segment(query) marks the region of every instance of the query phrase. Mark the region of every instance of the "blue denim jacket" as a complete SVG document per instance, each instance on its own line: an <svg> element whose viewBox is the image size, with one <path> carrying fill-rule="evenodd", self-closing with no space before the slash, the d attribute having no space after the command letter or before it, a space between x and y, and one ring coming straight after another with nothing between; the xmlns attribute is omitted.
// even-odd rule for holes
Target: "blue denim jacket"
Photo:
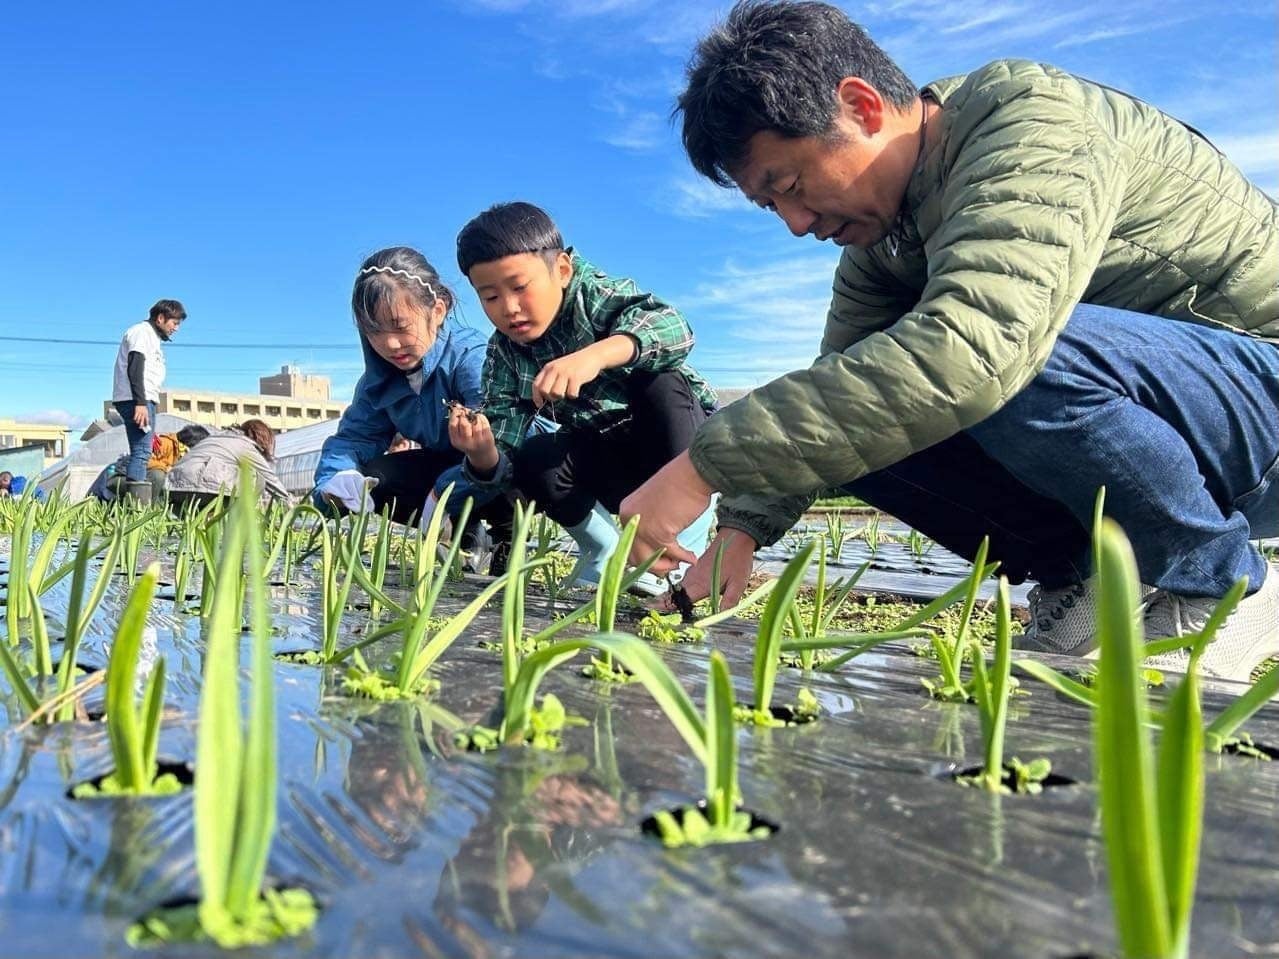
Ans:
<svg viewBox="0 0 1279 959"><path fill-rule="evenodd" d="M404 373L377 355L364 335L360 337L365 359L365 372L356 386L353 401L344 413L336 433L325 441L315 473L315 484L320 486L341 469L358 469L386 451L396 431L427 449L450 450L444 400L456 400L473 409L482 406L481 372L488 340L477 331L450 321L445 324L430 351L423 357L424 382L420 393L413 392ZM437 494L451 482L456 483L452 500L459 508L466 496L473 496L477 505L492 498L493 491L476 489L463 477L460 465L443 472L434 484ZM313 495L317 505L323 505L318 493Z"/></svg>

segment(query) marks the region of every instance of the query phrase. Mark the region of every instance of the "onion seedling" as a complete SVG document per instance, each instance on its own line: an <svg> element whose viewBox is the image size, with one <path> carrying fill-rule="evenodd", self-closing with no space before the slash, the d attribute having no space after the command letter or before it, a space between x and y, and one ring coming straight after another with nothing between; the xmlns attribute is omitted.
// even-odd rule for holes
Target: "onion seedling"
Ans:
<svg viewBox="0 0 1279 959"><path fill-rule="evenodd" d="M1132 549L1119 526L1108 520L1101 523L1097 540L1097 630L1102 653L1098 671L1094 737L1103 834L1107 853L1114 918L1123 954L1130 957L1156 956L1183 959L1189 954L1189 932L1202 827L1204 780L1202 755L1203 738L1197 664L1208 639L1198 640L1191 651L1191 667L1166 706L1163 731L1156 758L1145 727L1149 716L1145 687L1140 674L1144 651L1138 600L1139 579Z"/></svg>
<svg viewBox="0 0 1279 959"><path fill-rule="evenodd" d="M984 747L984 765L975 776L958 776L957 781L964 785L974 785L992 792L1038 793L1042 788L1042 782L1052 770L1048 759L1037 759L1025 764L1013 758L1006 769L1003 756L1009 700L1013 684L1011 673L1011 604L1007 579L1000 576L997 589L995 647L993 663L988 667L980 645L973 645L971 694L979 709ZM1005 777L1010 778L1012 789L1004 784Z"/></svg>
<svg viewBox="0 0 1279 959"><path fill-rule="evenodd" d="M594 617L597 630L601 633L613 633L621 595L658 559L656 553L635 569L627 574L626 564L638 527L639 517L635 516L627 523L606 562L595 592ZM593 658L590 664L583 669L583 675L605 682L629 682L633 679L626 670L615 668L611 651L604 649L600 658Z"/></svg>
<svg viewBox="0 0 1279 959"><path fill-rule="evenodd" d="M259 945L302 933L314 924L318 907L306 890L263 888L276 819L277 778L276 727L269 617L254 477L248 461L241 461L239 483L230 521L222 539L216 590L209 617L196 753L194 816L197 871L202 891L198 906L184 906L147 916L128 931L130 945L149 945L207 937L225 949ZM246 571L250 613L251 653L248 723L241 722L239 669L242 604L241 580Z"/></svg>
<svg viewBox="0 0 1279 959"><path fill-rule="evenodd" d="M849 578L837 580L830 589L827 582L827 564L825 552L818 548L814 553L817 560L817 572L812 602L813 606L811 617L806 621L797 603L791 602L787 613L794 641L798 642L825 637L838 613L848 600L858 581L869 567L869 562L865 563ZM791 657L790 664L797 664L802 670L812 670L816 660L816 649L810 646L803 646L799 650L797 659Z"/></svg>
<svg viewBox="0 0 1279 959"><path fill-rule="evenodd" d="M427 674L431 666L470 624L483 607L507 582L508 574L498 577L461 611L441 625L433 618L434 609L460 551L461 537L455 535L442 565L437 562L436 550L447 503L452 491L452 484L440 496L424 536L419 544L419 570L409 606L403 617L385 630L379 630L336 654L339 660L351 655L392 629L400 629L402 638L393 673L388 676L368 669L361 658L357 658L356 668L343 678L343 690L352 695L384 700L411 699L429 692L433 683ZM473 504L468 497L454 528L464 528Z"/></svg>
<svg viewBox="0 0 1279 959"><path fill-rule="evenodd" d="M77 798L99 795L163 795L178 792L182 786L171 772L157 778L157 750L165 686L165 663L163 657L157 661L146 683L141 704L135 701L136 673L147 614L154 594L160 568L154 562L146 569L130 595L113 640L106 673L106 720L115 770L98 784L84 783L72 790Z"/></svg>
<svg viewBox="0 0 1279 959"><path fill-rule="evenodd" d="M975 660L983 655L980 644L970 638L971 619L980 591L981 585L996 567L995 563L987 565L989 538L984 536L974 559L972 571L968 579L968 587L952 642L933 632L929 638L941 668L941 677L935 680L921 679L922 683L932 697L946 701L968 702L974 698L969 684L964 683L961 676L962 662L970 647Z"/></svg>
<svg viewBox="0 0 1279 959"><path fill-rule="evenodd" d="M783 628L791 611L808 566L817 547L815 538L789 561L778 580L778 585L770 594L760 620L753 661L754 704L735 708L734 714L738 721L759 726L784 726L787 722L773 714L771 703L780 658ZM797 720L810 720L816 717L817 702L810 692L793 711Z"/></svg>

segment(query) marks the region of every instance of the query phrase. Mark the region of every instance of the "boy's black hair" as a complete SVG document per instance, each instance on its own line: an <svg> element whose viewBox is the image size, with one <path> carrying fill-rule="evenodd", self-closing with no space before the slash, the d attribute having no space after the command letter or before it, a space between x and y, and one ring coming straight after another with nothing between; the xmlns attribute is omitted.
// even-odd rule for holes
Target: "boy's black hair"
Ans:
<svg viewBox="0 0 1279 959"><path fill-rule="evenodd" d="M509 256L526 253L540 254L550 264L565 248L562 235L549 215L541 208L527 202L509 202L495 205L472 219L459 232L457 240L457 257L459 269L467 276L475 264L491 262Z"/></svg>

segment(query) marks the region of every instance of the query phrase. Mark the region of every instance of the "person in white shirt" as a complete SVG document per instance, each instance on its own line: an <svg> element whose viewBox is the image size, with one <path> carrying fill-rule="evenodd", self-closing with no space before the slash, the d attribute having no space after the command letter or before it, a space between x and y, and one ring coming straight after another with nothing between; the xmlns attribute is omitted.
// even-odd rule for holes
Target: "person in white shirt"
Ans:
<svg viewBox="0 0 1279 959"><path fill-rule="evenodd" d="M135 324L126 330L115 360L112 399L115 408L123 420L130 447L130 455L126 474L128 494L143 504L150 503L152 487L147 479L147 464L150 457L159 392L164 380L166 368L161 342L169 341L188 314L178 300L162 299L150 308L148 320Z"/></svg>

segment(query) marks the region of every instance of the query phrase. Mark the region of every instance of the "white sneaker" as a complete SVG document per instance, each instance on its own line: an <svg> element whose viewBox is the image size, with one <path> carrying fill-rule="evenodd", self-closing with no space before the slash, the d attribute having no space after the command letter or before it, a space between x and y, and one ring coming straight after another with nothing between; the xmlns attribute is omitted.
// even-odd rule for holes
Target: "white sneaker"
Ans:
<svg viewBox="0 0 1279 959"><path fill-rule="evenodd" d="M1067 655L1084 656L1096 648L1095 616L1096 594L1094 579L1057 589L1045 589L1038 584L1030 590L1028 597L1030 620L1023 635L1014 637L1013 644L1017 649Z"/></svg>
<svg viewBox="0 0 1279 959"><path fill-rule="evenodd" d="M1279 655L1279 571L1271 567L1260 589L1243 599L1221 626L1200 659L1200 673L1204 675L1246 683L1257 666L1268 658ZM1199 632L1218 603L1217 599L1189 597L1158 590L1149 598L1145 615L1145 631L1147 642ZM1185 672L1189 663L1189 651L1184 649L1145 659L1145 665L1162 670Z"/></svg>

